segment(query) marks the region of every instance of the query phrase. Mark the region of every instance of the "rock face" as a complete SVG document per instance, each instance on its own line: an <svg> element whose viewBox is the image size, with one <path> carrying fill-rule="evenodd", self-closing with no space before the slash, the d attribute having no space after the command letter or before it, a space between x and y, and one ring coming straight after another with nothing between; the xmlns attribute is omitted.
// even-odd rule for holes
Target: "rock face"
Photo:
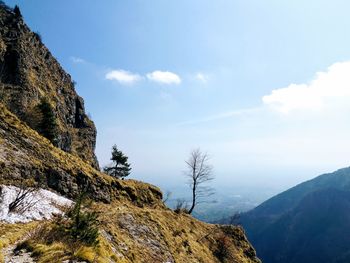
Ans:
<svg viewBox="0 0 350 263"><path fill-rule="evenodd" d="M38 130L35 124L34 112L37 106L44 97L49 102L54 110L56 116L58 127L57 145L60 149L78 156L82 159L96 168L99 168L97 159L94 153L96 138L96 130L94 124L87 116L84 109L84 102L82 98L78 96L74 88L74 84L70 75L66 73L42 42L39 34L31 32L24 22L20 14L16 13L2 4L0 4L0 101L4 103L8 109L34 129Z"/></svg>
<svg viewBox="0 0 350 263"><path fill-rule="evenodd" d="M0 102L0 183L15 185L23 180L38 182L44 187L53 189L63 195L74 199L81 191L86 191L92 199L108 203L114 200L119 200L130 201L136 205L142 206L146 204L151 205L160 203L162 198L162 194L158 188L144 183L137 183L131 180L119 180L104 174L91 167L79 158L63 151L54 146L46 139L33 130L27 125L21 121L2 104Z"/></svg>

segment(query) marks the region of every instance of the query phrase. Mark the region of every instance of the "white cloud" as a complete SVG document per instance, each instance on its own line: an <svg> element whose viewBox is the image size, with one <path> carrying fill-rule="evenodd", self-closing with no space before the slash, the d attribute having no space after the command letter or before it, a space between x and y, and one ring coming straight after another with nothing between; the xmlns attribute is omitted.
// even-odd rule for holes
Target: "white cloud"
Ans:
<svg viewBox="0 0 350 263"><path fill-rule="evenodd" d="M294 112L302 113L302 115L296 115L297 119L302 116L302 119L312 117L314 121L321 119L324 121L326 112L330 114L329 116L337 116L337 118L342 118L339 116L347 116L350 111L350 61L336 63L328 67L326 71L316 73L314 78L309 83L293 84L283 88L273 90L269 95L263 96L262 100L265 105L250 108L238 109L226 112L205 116L201 119L186 121L176 124L180 126L185 125L192 125L202 123L215 121L245 115L251 116L265 114L265 118L268 118L271 109L285 115ZM314 114L308 116L306 112Z"/></svg>
<svg viewBox="0 0 350 263"><path fill-rule="evenodd" d="M345 62L340 62L332 65L324 72L318 72L311 82L303 84L292 84L284 88L273 90L272 93L262 98L264 104L281 113L287 114L288 113L299 110L303 111L307 110L312 111L319 111L330 105L337 105L338 102L343 101L350 98L350 61Z"/></svg>
<svg viewBox="0 0 350 263"><path fill-rule="evenodd" d="M196 80L205 84L206 83L208 82L209 78L209 76L205 74L199 72L199 73L196 74L195 77Z"/></svg>
<svg viewBox="0 0 350 263"><path fill-rule="evenodd" d="M117 81L121 84L126 85L131 85L137 82L143 78L138 74L132 73L128 71L122 70L113 70L109 72L108 72L105 77L108 80L113 80Z"/></svg>
<svg viewBox="0 0 350 263"><path fill-rule="evenodd" d="M161 71L157 70L147 74L147 78L152 81L163 84L179 84L181 83L181 79L177 74L167 71Z"/></svg>
<svg viewBox="0 0 350 263"><path fill-rule="evenodd" d="M86 63L86 60L83 59L79 57L75 57L74 56L70 57L70 58L72 62L77 64L82 63Z"/></svg>

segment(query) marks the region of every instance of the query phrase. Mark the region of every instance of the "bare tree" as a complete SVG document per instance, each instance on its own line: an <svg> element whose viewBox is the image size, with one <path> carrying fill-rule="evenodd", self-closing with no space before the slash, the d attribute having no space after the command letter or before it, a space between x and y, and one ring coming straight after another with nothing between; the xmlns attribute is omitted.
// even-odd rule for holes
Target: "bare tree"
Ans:
<svg viewBox="0 0 350 263"><path fill-rule="evenodd" d="M205 184L214 179L213 174L213 169L209 162L209 157L207 153L203 153L199 148L192 151L189 158L186 162L187 166L187 170L185 173L189 180L188 184L191 188L192 192L192 203L188 213L191 214L196 205L201 202L205 201L205 198L210 196L214 194L213 188Z"/></svg>
<svg viewBox="0 0 350 263"><path fill-rule="evenodd" d="M23 213L33 207L38 201L35 197L35 194L39 191L39 187L28 187L24 185L26 184L21 184L18 188L14 199L9 205L9 212L13 212L16 211L20 213Z"/></svg>

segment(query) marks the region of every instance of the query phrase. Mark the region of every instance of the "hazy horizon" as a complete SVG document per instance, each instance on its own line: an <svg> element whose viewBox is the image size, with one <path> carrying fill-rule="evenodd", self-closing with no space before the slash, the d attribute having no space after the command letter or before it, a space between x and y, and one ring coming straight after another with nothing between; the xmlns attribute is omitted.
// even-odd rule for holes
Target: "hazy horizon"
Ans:
<svg viewBox="0 0 350 263"><path fill-rule="evenodd" d="M133 169L130 177L159 185L164 189L180 189L186 180L183 174L186 159L192 149L199 147L210 155L216 178L215 186L225 192L233 191L251 193L259 191L265 196L272 195L318 175L349 166L350 146L348 116L350 112L350 38L347 33L350 23L348 12L350 3L345 1L263 1L198 1L140 1L95 1L43 1L5 0L10 6L19 5L25 20L33 31L39 31L44 43L77 83L76 88L97 127L98 132L96 153L101 166L108 164L112 145L116 144L128 156Z"/></svg>

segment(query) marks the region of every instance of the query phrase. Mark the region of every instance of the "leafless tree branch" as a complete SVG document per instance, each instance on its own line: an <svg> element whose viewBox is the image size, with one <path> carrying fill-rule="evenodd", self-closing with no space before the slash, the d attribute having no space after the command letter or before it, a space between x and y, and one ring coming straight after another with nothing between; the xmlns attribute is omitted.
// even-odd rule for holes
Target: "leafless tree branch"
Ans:
<svg viewBox="0 0 350 263"><path fill-rule="evenodd" d="M173 210L177 213L183 212L187 212L188 210L188 205L185 199L177 199L176 202L175 210Z"/></svg>
<svg viewBox="0 0 350 263"><path fill-rule="evenodd" d="M163 198L163 202L166 203L170 198L172 194L172 192L171 191L167 191L164 196Z"/></svg>
<svg viewBox="0 0 350 263"><path fill-rule="evenodd" d="M19 189L16 194L15 198L9 205L9 212L13 212L15 211L21 213L23 213L34 206L38 201L39 200L35 200L34 194L38 191L38 188L34 187L28 187L23 184L19 185Z"/></svg>

